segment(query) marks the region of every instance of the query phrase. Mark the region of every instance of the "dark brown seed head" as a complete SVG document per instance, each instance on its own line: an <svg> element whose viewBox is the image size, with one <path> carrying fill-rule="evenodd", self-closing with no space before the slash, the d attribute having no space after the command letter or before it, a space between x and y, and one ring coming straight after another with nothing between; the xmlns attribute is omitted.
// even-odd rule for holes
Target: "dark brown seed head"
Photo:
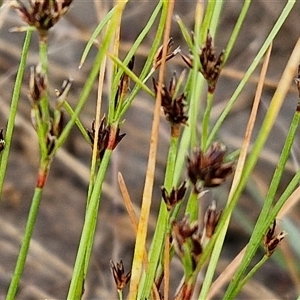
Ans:
<svg viewBox="0 0 300 300"><path fill-rule="evenodd" d="M192 245L191 252L193 259L194 265L195 267L203 251L203 247L201 243L201 237L198 233L198 235L194 235L191 237Z"/></svg>
<svg viewBox="0 0 300 300"><path fill-rule="evenodd" d="M170 60L171 59L179 52L180 52L180 47L175 48L177 49L172 50L172 49L174 42L172 37L168 40L167 51L166 61ZM158 68L161 64L162 60L163 46L160 46L156 53L154 57L153 64L153 68L154 70Z"/></svg>
<svg viewBox="0 0 300 300"><path fill-rule="evenodd" d="M182 124L186 125L188 120L186 104L186 98L183 93L178 96L175 95L176 85L177 87L177 80L175 72L170 80L169 89L163 84L161 93L162 103L162 107L167 120L173 125L177 125ZM157 95L158 89L158 83L153 79L154 90Z"/></svg>
<svg viewBox="0 0 300 300"><path fill-rule="evenodd" d="M37 107L37 106L39 102L44 96L46 92L47 88L47 83L45 75L42 71L40 65L36 66L38 67L34 67L34 66L30 68L29 85L29 98L32 107Z"/></svg>
<svg viewBox="0 0 300 300"><path fill-rule="evenodd" d="M11 4L17 11L20 16L28 25L36 28L39 33L42 37L46 36L48 34L48 30L55 25L64 14L68 11L71 4L73 0L30 0L28 5L25 5L21 0L16 0Z"/></svg>
<svg viewBox="0 0 300 300"><path fill-rule="evenodd" d="M58 138L61 134L64 126L64 116L63 111L61 111L57 110L55 113L55 117L53 118L52 123L51 134Z"/></svg>
<svg viewBox="0 0 300 300"><path fill-rule="evenodd" d="M184 182L178 187L180 188L173 188L169 194L166 189L163 186L162 189L162 197L166 204L167 208L168 211L172 210L183 198L186 191L186 182Z"/></svg>
<svg viewBox="0 0 300 300"><path fill-rule="evenodd" d="M199 56L200 62L200 66L199 70L202 74L206 80L208 84L208 89L210 93L213 93L215 89L217 81L221 71L222 65L224 58L224 50L218 56L216 55L212 37L208 31L205 43L201 48ZM185 63L191 68L193 68L193 63L194 59L193 55L189 55L180 54Z"/></svg>
<svg viewBox="0 0 300 300"><path fill-rule="evenodd" d="M185 55L184 53L180 52L180 54L183 60L187 65L188 67L192 69L193 67L193 56L191 55Z"/></svg>
<svg viewBox="0 0 300 300"><path fill-rule="evenodd" d="M195 222L191 224L188 216L184 216L184 218L180 221L173 221L172 226L172 238L175 250L180 257L184 254L183 246L187 241L190 238L197 232L198 228L198 226L196 222Z"/></svg>
<svg viewBox="0 0 300 300"><path fill-rule="evenodd" d="M106 124L106 118L104 115L101 121L99 127L98 134L97 157L101 159L103 157L104 153L107 148L109 137L109 129ZM96 133L95 126L95 121L93 121L91 130L87 130L87 132L91 141L91 144L93 148Z"/></svg>
<svg viewBox="0 0 300 300"><path fill-rule="evenodd" d="M47 144L48 154L50 155L52 152L54 150L57 139L61 134L64 126L64 115L62 111L58 110L56 110L53 114L53 118L50 119L50 123L49 130L47 136Z"/></svg>
<svg viewBox="0 0 300 300"><path fill-rule="evenodd" d="M110 263L110 265L113 276L118 290L122 290L126 285L129 281L131 276L131 272L129 272L125 275L123 263L121 259L120 262L116 264L114 264L112 260Z"/></svg>
<svg viewBox="0 0 300 300"><path fill-rule="evenodd" d="M118 87L117 93L115 99L115 106L116 108L119 102L120 104L124 100L129 89L129 85L130 81L129 76L124 72L122 76L121 77ZM131 71L133 70L135 57L133 56L127 66Z"/></svg>
<svg viewBox="0 0 300 300"><path fill-rule="evenodd" d="M225 163L224 158L226 151L225 146L215 141L209 148L205 154L200 149L196 149L192 155L192 156L187 158L188 162L188 175L195 188L195 192L199 192L197 186L200 180L203 187L215 187L221 185L226 179L233 171L233 162Z"/></svg>
<svg viewBox="0 0 300 300"><path fill-rule="evenodd" d="M63 81L63 83L60 90L56 89L55 91L57 99L56 100L56 109L59 109L63 104L65 100L66 100L71 87L73 80L74 79L70 78L68 79Z"/></svg>
<svg viewBox="0 0 300 300"><path fill-rule="evenodd" d="M206 238L211 238L214 233L216 227L220 218L221 214L220 210L218 213L216 210L216 203L214 202L209 206L205 213L204 218L204 233Z"/></svg>
<svg viewBox="0 0 300 300"><path fill-rule="evenodd" d="M206 80L207 80L210 92L213 92L215 88L217 81L221 71L221 66L223 62L224 52L221 52L218 57L216 55L212 37L208 32L205 45L202 47L200 55L201 70L200 70Z"/></svg>
<svg viewBox="0 0 300 300"><path fill-rule="evenodd" d="M268 230L264 237L264 240L263 240L266 253L266 254L269 258L274 252L277 247L281 241L287 234L283 231L276 235L275 232L276 225L276 221L275 219L272 225Z"/></svg>
<svg viewBox="0 0 300 300"><path fill-rule="evenodd" d="M106 117L104 116L101 121L100 124L98 132L97 155L98 158L102 159L105 151L107 149L113 150L123 138L126 134L120 134L120 130L121 129L117 128L113 135L112 133L112 129L110 125L106 124ZM95 121L93 121L91 130L87 130L88 135L91 141L92 147L93 147L95 139L96 130L95 129Z"/></svg>
<svg viewBox="0 0 300 300"><path fill-rule="evenodd" d="M172 235L174 248L178 256L182 258L186 255L190 256L191 254L193 261L193 265L195 266L202 252L201 235L198 229L199 228L197 222L190 222L188 216L184 216L184 218L180 221L174 221L172 224Z"/></svg>

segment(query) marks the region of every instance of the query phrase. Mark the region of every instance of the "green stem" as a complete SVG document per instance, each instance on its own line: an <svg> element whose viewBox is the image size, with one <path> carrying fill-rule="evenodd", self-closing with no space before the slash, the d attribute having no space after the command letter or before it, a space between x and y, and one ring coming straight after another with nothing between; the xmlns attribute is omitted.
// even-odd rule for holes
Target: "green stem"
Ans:
<svg viewBox="0 0 300 300"><path fill-rule="evenodd" d="M178 151L175 168L174 175L174 180L173 184L176 185L182 173L182 170L186 161L186 156L189 151L189 148L192 147L192 148L196 147L198 142L197 139L197 119L199 111L200 102L199 100L204 83L203 77L199 73L195 82L193 94L190 97L188 116L188 126L185 126L181 137L180 144Z"/></svg>
<svg viewBox="0 0 300 300"><path fill-rule="evenodd" d="M237 294L247 282L258 270L268 259L269 257L266 255L264 255L260 261L249 271L243 280L241 280L236 289Z"/></svg>
<svg viewBox="0 0 300 300"><path fill-rule="evenodd" d="M294 140L298 130L300 119L300 111L297 110L294 116L286 138L284 146L276 168L264 203L263 209L261 213L262 215L262 219L266 219L269 213L277 191L281 179L287 162L290 155Z"/></svg>
<svg viewBox="0 0 300 300"><path fill-rule="evenodd" d="M192 42L185 27L182 22L178 18L178 23L182 31L185 36L187 41L190 45L192 53L194 58L193 63L193 68L188 76L188 80L186 88L187 94L187 99L189 107L188 114L188 126L185 126L182 135L179 148L177 157L175 170L174 175L174 180L173 184L176 184L178 181L182 172L188 151L189 147L193 148L199 145L197 134L197 129L198 119L201 103L201 95L205 81L203 77L199 72L200 63L199 56L199 46L197 42L202 39L200 36L202 28L200 21L201 17L201 5L200 0L197 4L195 13L194 40L196 42L192 43Z"/></svg>
<svg viewBox="0 0 300 300"><path fill-rule="evenodd" d="M97 217L100 200L101 190L102 192L102 186L106 172L112 152L107 149L104 154L103 158L101 162L101 166L97 175L94 187L91 196L90 202L88 207L78 250L69 290L67 299L73 300L77 299L81 299L83 287L85 276L84 270L86 269L86 262L90 257L92 248L90 243L92 242L91 236L94 236L97 221Z"/></svg>
<svg viewBox="0 0 300 300"><path fill-rule="evenodd" d="M207 140L209 129L209 127L211 112L213 104L214 93L208 92L207 94L207 98L206 107L203 118L202 127L202 128L201 147L202 151L206 151L209 145L208 146Z"/></svg>
<svg viewBox="0 0 300 300"><path fill-rule="evenodd" d="M41 158L45 158L48 156L47 139L46 137L47 133L47 128L45 128L45 124L41 118L40 111L38 107L34 107L33 110L35 115L36 127L36 131L38 138L40 154Z"/></svg>
<svg viewBox="0 0 300 300"><path fill-rule="evenodd" d="M123 300L123 291L122 290L118 290L118 294L119 300Z"/></svg>
<svg viewBox="0 0 300 300"><path fill-rule="evenodd" d="M153 62L154 57L161 42L164 26L164 21L161 17L156 33L153 43L150 49L149 55L147 56L147 60L138 78L144 83L148 80L153 73L151 69ZM148 22L138 38L135 42L131 50L137 49L138 46L152 27L156 19L158 14L162 9L163 1L159 1ZM129 96L124 103L122 109L119 113L117 117L121 119L128 109L135 98L137 94L140 89L140 85L136 84ZM128 64L134 52L132 53L130 51L124 61L124 64ZM117 76L121 76L121 74Z"/></svg>
<svg viewBox="0 0 300 300"><path fill-rule="evenodd" d="M210 28L211 22L213 15L215 7L218 1L208 1L207 6L204 17L201 27L200 39L199 41L200 45L204 44L206 39L207 33Z"/></svg>
<svg viewBox="0 0 300 300"><path fill-rule="evenodd" d="M32 35L32 31L30 28L26 33L23 45L20 62L17 74L13 91L12 99L10 107L10 114L9 112L7 127L5 135L5 148L2 153L0 164L0 195L2 194L2 190L5 176L7 167L10 150L13 133L16 115L17 114L18 104L20 96L22 82L25 70L27 58L28 53Z"/></svg>
<svg viewBox="0 0 300 300"><path fill-rule="evenodd" d="M146 275L144 274L141 280L140 286L143 287L142 296L137 299L144 299L149 297L156 273L157 268L165 245L164 239L168 228L168 220L169 212L167 211L165 202L161 199L161 203L155 231L152 241L148 256L149 258L149 263ZM166 167L164 186L168 192L171 190L173 182L175 164L176 160L178 144L178 137L171 137L170 145L169 150Z"/></svg>
<svg viewBox="0 0 300 300"><path fill-rule="evenodd" d="M7 300L11 300L15 299L15 295L16 295L20 280L24 269L27 256L31 239L37 216L42 196L43 188L37 186L34 193L26 226L24 236L14 272L9 288L6 298ZM46 178L48 173L47 165L46 168L41 171Z"/></svg>
<svg viewBox="0 0 300 300"><path fill-rule="evenodd" d="M223 6L226 1L222 0L220 1L215 1L215 6L213 10L213 14L211 20L209 29L212 36L215 36L216 31L220 21L220 18L222 11Z"/></svg>
<svg viewBox="0 0 300 300"><path fill-rule="evenodd" d="M46 86L48 87L48 41L47 36L43 38L40 38L39 47L39 59L41 66L42 70L42 74L44 74L45 78ZM43 125L45 129L46 133L47 132L49 124L50 118L49 108L49 104L48 89L49 88L47 88L42 99L41 98L40 103L43 119Z"/></svg>
<svg viewBox="0 0 300 300"><path fill-rule="evenodd" d="M75 121L74 121L81 133L85 139L88 143L92 143L91 142L86 130L82 124L78 117L75 116ZM74 111L70 105L67 101L64 101L63 104L63 106L67 112L72 118L74 114Z"/></svg>
<svg viewBox="0 0 300 300"><path fill-rule="evenodd" d="M220 19L220 15L222 10L223 5L223 1L210 1L214 3L213 4L208 6L208 10L212 12L209 13L210 17L209 20L206 20L206 15L205 13L205 18L203 23L203 27L201 29L202 38L201 39L201 43L205 43L205 41L207 34L209 28L210 35L214 36L216 32L217 26ZM206 108L203 116L202 125L201 148L204 152L206 150L209 145L207 142L207 140L209 129L211 112L213 103L214 93L208 92L207 95Z"/></svg>
<svg viewBox="0 0 300 300"><path fill-rule="evenodd" d="M41 111L37 107L33 108L34 110L36 121L36 128L39 141L41 158L37 184L32 200L23 240L19 253L16 266L7 295L7 299L14 299L17 291L20 279L24 269L31 239L37 216L42 195L43 188L49 171L50 161L48 158L48 153L46 141L50 117L49 116L48 96L46 91L45 95L40 103ZM47 53L47 39L40 39L40 59L42 70L47 82L47 70L48 66Z"/></svg>
<svg viewBox="0 0 300 300"><path fill-rule="evenodd" d="M47 37L42 37L44 38L40 38L39 43L39 59L41 66L42 72L47 75L48 73L48 41Z"/></svg>
<svg viewBox="0 0 300 300"><path fill-rule="evenodd" d="M225 64L230 54L235 43L241 28L244 22L244 20L247 14L249 7L251 3L251 0L244 0L244 4L242 8L241 12L237 21L234 28L230 38L228 42L225 50L224 57L223 65Z"/></svg>
<svg viewBox="0 0 300 300"><path fill-rule="evenodd" d="M189 218L190 222L196 221L198 219L199 211L198 195L199 194L195 193L192 189L191 194L187 203L187 205L186 209L185 214L189 215Z"/></svg>
<svg viewBox="0 0 300 300"><path fill-rule="evenodd" d="M190 279L193 273L194 268L194 264L193 264L191 248L188 244L188 241L185 241L182 246L182 250L183 252L181 260L183 265L185 279L185 283L189 283L190 281Z"/></svg>

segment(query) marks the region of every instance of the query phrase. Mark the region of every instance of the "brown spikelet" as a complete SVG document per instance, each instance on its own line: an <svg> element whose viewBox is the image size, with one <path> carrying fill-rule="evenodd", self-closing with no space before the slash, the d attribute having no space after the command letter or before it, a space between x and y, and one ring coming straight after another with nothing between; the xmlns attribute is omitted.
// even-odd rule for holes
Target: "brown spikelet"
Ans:
<svg viewBox="0 0 300 300"><path fill-rule="evenodd" d="M200 149L196 149L193 153L191 157L188 157L188 175L195 188L195 192L199 192L197 188L199 181L201 181L203 187L215 187L221 185L226 179L233 171L233 162L227 162L229 163L224 162L224 157L226 152L226 148L222 143L214 142L204 154Z"/></svg>

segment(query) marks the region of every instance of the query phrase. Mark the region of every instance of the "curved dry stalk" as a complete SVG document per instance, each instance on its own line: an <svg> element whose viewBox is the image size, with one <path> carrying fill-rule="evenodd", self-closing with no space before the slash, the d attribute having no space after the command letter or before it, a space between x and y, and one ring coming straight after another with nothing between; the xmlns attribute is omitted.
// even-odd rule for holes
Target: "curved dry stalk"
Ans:
<svg viewBox="0 0 300 300"><path fill-rule="evenodd" d="M127 212L129 216L132 227L134 231L135 235L137 235L138 227L138 219L135 213L131 198L130 197L129 193L124 180L123 176L121 172L118 172L118 180L119 186L123 199Z"/></svg>
<svg viewBox="0 0 300 300"><path fill-rule="evenodd" d="M164 251L164 298L162 299L168 300L169 298L169 294L170 276L170 234L168 233L166 233L166 237Z"/></svg>
<svg viewBox="0 0 300 300"><path fill-rule="evenodd" d="M159 72L158 91L156 98L151 134L151 138L148 163L142 200L141 213L139 221L138 230L132 268L132 272L130 288L128 299L136 299L141 275L142 273L142 263L146 240L151 203L155 172L158 137L160 117L161 97L161 92L165 74L165 65L167 53L167 46L169 41L172 17L174 6L174 1L170 1L168 5L167 17L163 41L162 61Z"/></svg>

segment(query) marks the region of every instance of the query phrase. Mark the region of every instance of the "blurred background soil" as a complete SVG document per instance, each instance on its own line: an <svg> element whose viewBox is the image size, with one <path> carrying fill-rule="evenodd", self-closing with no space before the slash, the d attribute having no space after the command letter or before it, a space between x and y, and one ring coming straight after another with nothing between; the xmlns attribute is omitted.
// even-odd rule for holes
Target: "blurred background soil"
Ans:
<svg viewBox="0 0 300 300"><path fill-rule="evenodd" d="M45 190L24 273L16 299L65 299L67 292L82 228L89 174L91 149L75 128L67 142L54 161ZM111 259L116 262L122 259L126 270L130 268L133 252L134 234L124 207L115 176L118 171L122 172L133 201L139 208L142 195L149 144L153 105L153 101L141 92L126 115L126 121L120 130L127 134L114 153L105 185L99 217L97 234L88 278L86 283L84 299L116 299L115 286L110 272L109 263ZM30 107L27 97L28 68L38 62L38 43L34 35L27 66L13 141L0 209L0 298L4 297L12 275L23 234L36 180L38 161L38 152L36 136L30 122ZM78 69L79 61L84 47L92 32L111 4L107 1L100 2L75 0L69 13L51 32L49 44L50 80L50 91L54 100L54 89L60 87L64 79L72 77L74 81L69 97L70 105L75 106L81 90L92 64L96 49L91 52L82 69ZM222 270L246 244L261 204L254 195L265 195L281 149L291 119L295 110L298 98L295 87L292 86L257 167L232 220L218 271ZM218 83L215 103L212 114L214 121L219 115L271 28L284 5L284 1L257 1L253 2L229 61ZM11 33L9 29L23 24L13 10L8 8L8 0L0 11L0 128L6 126L13 86L17 70L24 33ZM271 259L246 286L238 299L294 299L300 291L299 278L285 267L289 263L288 258L298 258L288 244L300 249L299 239L281 246L290 253L284 256L284 265L280 265L276 259ZM262 101L259 111L259 120L263 118L288 58L299 36L299 22L300 6L298 2L275 40ZM219 138L232 151L240 147L256 87L258 69L222 127ZM121 36L122 40L121 58L130 49L131 44L146 23L157 1L131 1L127 6L123 20ZM168 124L162 119L153 205L150 227L154 228L165 166L169 132ZM215 41L218 53L225 46L236 21L243 1L226 1L219 31ZM188 28L192 31L195 6L195 1L177 0L174 12L181 17ZM85 127L89 129L95 116L96 86L80 117ZM281 191L297 169L300 153L298 136L281 187ZM146 39L136 55L136 65L134 71L138 73L145 60L154 36L153 31ZM204 205L216 198L219 209L224 207L229 185L212 191ZM299 228L300 218L299 204L288 216L280 221L281 230L289 221ZM172 30L175 46L180 45L184 52L188 51L175 20ZM179 263L175 260L172 273L172 293L178 284L182 271ZM181 70L185 67L179 56L167 65L168 71ZM214 298L222 299L222 292ZM246 225L241 225L241 219L246 220Z"/></svg>

